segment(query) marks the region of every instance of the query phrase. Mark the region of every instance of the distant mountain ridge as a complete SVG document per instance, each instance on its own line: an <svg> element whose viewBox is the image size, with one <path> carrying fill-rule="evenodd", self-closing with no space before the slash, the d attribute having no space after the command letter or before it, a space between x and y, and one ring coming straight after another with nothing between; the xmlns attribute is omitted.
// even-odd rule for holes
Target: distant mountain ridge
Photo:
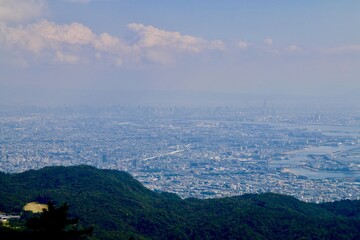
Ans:
<svg viewBox="0 0 360 240"><path fill-rule="evenodd" d="M182 199L175 194L154 192L146 188L127 173L114 170L102 170L87 166L76 166L72 167L48 167L38 170L33 170L17 174L10 174L0 173L0 211L7 212L19 212L26 203L34 201L45 202L52 200L58 204L66 202L70 205L70 213L80 218L81 223L87 226L94 226L94 239L128 239L132 236L136 239L360 239L360 201L344 201L323 204L305 203L292 197L270 193L247 195L226 198L201 200L197 199Z"/></svg>

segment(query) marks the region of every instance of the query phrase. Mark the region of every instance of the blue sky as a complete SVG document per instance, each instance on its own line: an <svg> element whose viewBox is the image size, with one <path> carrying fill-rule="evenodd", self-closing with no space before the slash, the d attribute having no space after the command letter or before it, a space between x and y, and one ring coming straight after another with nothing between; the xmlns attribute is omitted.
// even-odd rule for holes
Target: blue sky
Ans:
<svg viewBox="0 0 360 240"><path fill-rule="evenodd" d="M189 94L210 95L216 93L238 95L270 95L343 96L360 88L360 1L240 1L144 0L140 1L86 0L0 0L0 100L3 105L67 105L168 104L206 104L206 100L186 99ZM211 103L217 103L215 98Z"/></svg>

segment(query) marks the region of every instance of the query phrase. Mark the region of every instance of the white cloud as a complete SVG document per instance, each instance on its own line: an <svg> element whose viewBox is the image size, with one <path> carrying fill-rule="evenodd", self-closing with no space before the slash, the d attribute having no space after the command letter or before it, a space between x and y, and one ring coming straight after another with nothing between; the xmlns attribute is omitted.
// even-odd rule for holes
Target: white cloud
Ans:
<svg viewBox="0 0 360 240"><path fill-rule="evenodd" d="M29 20L38 17L42 15L46 7L46 4L44 0L0 0L0 22L21 22Z"/></svg>
<svg viewBox="0 0 360 240"><path fill-rule="evenodd" d="M73 64L77 63L79 59L78 58L77 56L69 54L64 53L60 51L56 51L56 59L60 62L68 63Z"/></svg>
<svg viewBox="0 0 360 240"><path fill-rule="evenodd" d="M246 49L250 46L249 45L248 43L244 41L240 41L238 44L238 47L241 49Z"/></svg>
<svg viewBox="0 0 360 240"><path fill-rule="evenodd" d="M264 40L264 44L266 44L268 46L272 46L273 44L273 40L271 38L267 38Z"/></svg>
<svg viewBox="0 0 360 240"><path fill-rule="evenodd" d="M177 51L182 52L199 52L203 50L209 49L224 50L225 48L223 42L218 40L210 41L195 37L187 35L182 35L178 32L171 32L158 29L152 26L146 26L142 24L131 23L127 27L138 34L139 40L136 45L141 48L166 48Z"/></svg>
<svg viewBox="0 0 360 240"><path fill-rule="evenodd" d="M117 37L111 35L107 33L103 33L98 36L92 41L92 44L95 49L99 51L112 52L116 52L130 50L130 49L124 41Z"/></svg>
<svg viewBox="0 0 360 240"><path fill-rule="evenodd" d="M296 45L292 45L288 46L285 50L286 52L291 53L298 53L302 51L302 49Z"/></svg>
<svg viewBox="0 0 360 240"><path fill-rule="evenodd" d="M164 63L173 62L176 54L185 53L197 53L207 50L221 50L225 48L221 41L211 41L187 35L182 35L177 32L169 32L158 29L152 26L145 26L141 24L129 24L129 28L134 32L136 41L131 43L125 41L119 37L113 36L107 33L97 34L85 25L78 23L65 24L61 25L45 20L23 26L10 27L5 24L0 24L0 43L3 42L9 48L25 50L39 56L52 56L57 61L71 63L78 63L80 56L94 56L95 60L102 59L110 60L117 65L122 65L126 63L146 61ZM90 50L90 54L80 54L85 52Z"/></svg>
<svg viewBox="0 0 360 240"><path fill-rule="evenodd" d="M65 45L86 45L92 42L95 36L89 28L81 24L77 23L73 23L69 25L58 25L53 22L50 22L46 20L41 21L33 24L28 25L25 27L20 26L15 28L11 27L6 27L6 31L5 35L6 43L13 46L18 46L24 49L34 53L38 53L46 49L58 49Z"/></svg>

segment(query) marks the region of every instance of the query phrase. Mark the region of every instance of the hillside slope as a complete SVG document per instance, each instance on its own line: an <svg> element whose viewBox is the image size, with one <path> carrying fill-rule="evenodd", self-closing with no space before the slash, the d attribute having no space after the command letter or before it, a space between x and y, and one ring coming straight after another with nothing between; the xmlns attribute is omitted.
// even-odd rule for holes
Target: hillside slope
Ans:
<svg viewBox="0 0 360 240"><path fill-rule="evenodd" d="M195 199L180 199L176 194L152 192L126 173L114 170L101 170L87 166L76 166L74 167L49 167L35 171L29 171L18 174L6 174L0 173L0 211L9 212L19 212L26 203L33 201L46 202L50 199L59 204L66 202L70 205L70 213L79 217L82 224L95 227L94 236L99 239L127 239L131 236L142 239L360 239L360 201L343 201L334 203L320 204L304 203L292 197L274 194L246 195L228 198L203 200Z"/></svg>

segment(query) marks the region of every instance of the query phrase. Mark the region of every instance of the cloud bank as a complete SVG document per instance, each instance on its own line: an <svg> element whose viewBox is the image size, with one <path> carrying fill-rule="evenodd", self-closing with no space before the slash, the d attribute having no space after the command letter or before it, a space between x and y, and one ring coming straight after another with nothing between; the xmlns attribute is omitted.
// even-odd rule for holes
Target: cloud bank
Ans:
<svg viewBox="0 0 360 240"><path fill-rule="evenodd" d="M214 41L208 41L201 38L197 38L192 36L186 35L182 35L178 32L170 32L158 29L152 26L145 26L141 24L132 23L128 25L129 29L137 33L140 38L136 45L141 48L152 48L157 47L162 48L166 48L180 52L192 52L197 53L207 49L224 50L225 48L223 42L218 40Z"/></svg>
<svg viewBox="0 0 360 240"><path fill-rule="evenodd" d="M45 0L0 0L0 50L7 50L9 54L13 54L15 59L20 59L24 62L31 62L34 56L38 59L49 60L59 63L75 64L92 61L109 63L117 66L129 64L154 63L166 64L175 62L180 57L184 55L199 55L211 51L223 51L227 48L222 40L209 40L199 37L192 36L173 31L167 31L154 26L137 23L131 23L127 25L132 35L131 42L122 37L106 33L95 33L91 28L80 23L59 24L48 20L37 20L44 15L47 5ZM280 54L288 55L311 51L304 50L295 44L284 47L274 48L273 39L269 37L263 40L261 45L240 40L235 47L246 50L247 54L262 52L279 55ZM353 44L323 50L322 54L343 54L360 52L360 45ZM87 3L91 0L63 0L62 1Z"/></svg>
<svg viewBox="0 0 360 240"><path fill-rule="evenodd" d="M45 1L41 0L1 0L0 3L0 22L21 22L33 19L38 17L42 15L46 7L46 5Z"/></svg>
<svg viewBox="0 0 360 240"><path fill-rule="evenodd" d="M14 52L19 55L14 58L24 59L28 56L35 55L38 58L48 60L50 57L53 61L74 64L84 61L88 62L90 57L97 61L109 61L116 65L122 65L128 63L155 62L160 63L165 63L174 62L176 58L179 54L199 54L206 51L213 50L221 50L225 49L223 42L218 40L210 41L201 38L160 29L153 26L148 26L138 23L131 23L127 26L134 36L131 38L137 41L129 42L118 36L114 36L108 33L95 34L89 27L77 22L62 25L48 20L42 20L27 24L29 21L43 16L46 6L46 0L0 0L0 48ZM91 2L88 0L63 0L65 1L85 3Z"/></svg>
<svg viewBox="0 0 360 240"><path fill-rule="evenodd" d="M90 55L96 56L97 59L105 57L112 60L117 66L120 63L148 61L163 63L171 62L179 53L190 53L197 54L209 50L225 50L223 42L218 40L210 41L200 38L187 35L183 35L178 32L171 32L159 29L153 26L146 26L142 24L134 23L129 24L128 27L132 32L136 41L130 43L117 36L113 36L107 33L96 34L88 27L80 23L73 23L60 25L48 20L42 20L35 23L23 26L10 27L3 23L0 29L0 35L3 42L8 48L17 48L31 53L37 55L52 55L54 59L61 60L61 62L78 63L81 59L80 55L84 56L83 52L87 52Z"/></svg>

